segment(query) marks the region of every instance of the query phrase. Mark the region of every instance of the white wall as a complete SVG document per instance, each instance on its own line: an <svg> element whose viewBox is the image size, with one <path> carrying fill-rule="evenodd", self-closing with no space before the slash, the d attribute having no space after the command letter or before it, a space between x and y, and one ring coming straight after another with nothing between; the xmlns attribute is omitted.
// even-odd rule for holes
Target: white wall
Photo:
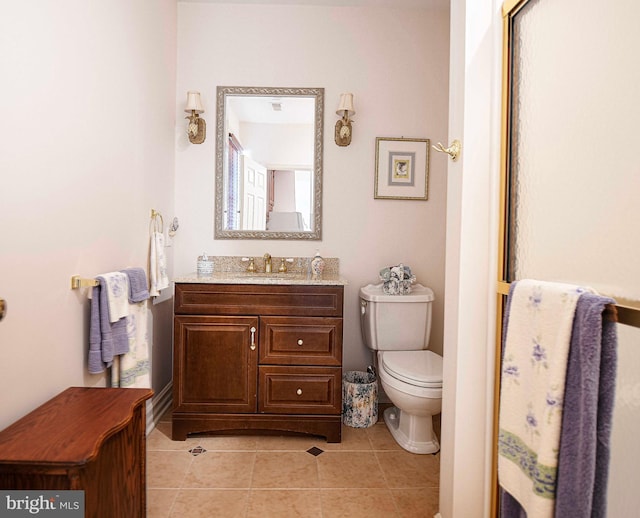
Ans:
<svg viewBox="0 0 640 518"><path fill-rule="evenodd" d="M318 247L323 257L340 257L342 274L348 281L345 300L344 364L346 369L361 369L370 363L370 354L363 345L360 336L357 292L360 286L376 281L380 268L402 262L411 266L419 281L434 288L436 296L432 342L435 350L442 351L446 182L446 158L435 153L430 160L429 201L373 200L375 137L405 137L430 138L433 143L446 140L448 106L448 12L429 9L207 4L178 2L178 40L176 213L182 224L175 242L175 274L193 272L198 254L262 256L266 251L275 256L312 256ZM185 125L181 118L187 90L196 89L202 93L209 128L215 127L215 92L217 86L325 87L323 225L321 242L222 240L213 239L215 133L210 129L206 142L198 146L190 145L184 135ZM350 147L337 147L332 139L337 107L342 92L354 92L355 99L354 136Z"/></svg>
<svg viewBox="0 0 640 518"><path fill-rule="evenodd" d="M104 375L89 375L86 370L89 304L84 290L70 290L70 278L74 273L89 277L128 266L147 266L149 214L153 207L168 217L173 211L176 44L176 0L58 0L34 0L27 2L5 2L0 10L0 179L0 297L8 301L8 314L0 324L0 429L70 385L104 386ZM171 379L171 301L153 308L153 386L158 391Z"/></svg>

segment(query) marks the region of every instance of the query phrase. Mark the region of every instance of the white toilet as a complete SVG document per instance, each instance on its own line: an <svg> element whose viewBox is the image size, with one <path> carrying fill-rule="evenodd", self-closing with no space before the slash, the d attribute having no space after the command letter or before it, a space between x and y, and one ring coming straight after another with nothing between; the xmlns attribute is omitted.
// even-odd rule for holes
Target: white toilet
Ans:
<svg viewBox="0 0 640 518"><path fill-rule="evenodd" d="M408 451L419 454L436 453L439 449L439 444L433 430L432 416L440 413L442 404L442 356L427 350L431 327L433 290L416 283L408 295L388 295L383 293L382 284L370 285L360 288L361 316L361 328L365 344L370 350L377 351L376 364L379 380L385 392L395 406L384 411L384 419L392 435L399 445Z"/></svg>

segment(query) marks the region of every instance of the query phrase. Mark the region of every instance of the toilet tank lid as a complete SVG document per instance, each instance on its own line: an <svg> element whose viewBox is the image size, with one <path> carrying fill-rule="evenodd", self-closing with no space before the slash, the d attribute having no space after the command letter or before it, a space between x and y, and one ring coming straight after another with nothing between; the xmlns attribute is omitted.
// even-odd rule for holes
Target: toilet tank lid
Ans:
<svg viewBox="0 0 640 518"><path fill-rule="evenodd" d="M404 295L388 295L383 292L383 284L381 283L376 285L370 284L360 288L360 298L367 301L376 302L396 302L400 303L423 302L429 302L434 300L434 294L431 289L420 284L416 284L412 285L411 293Z"/></svg>

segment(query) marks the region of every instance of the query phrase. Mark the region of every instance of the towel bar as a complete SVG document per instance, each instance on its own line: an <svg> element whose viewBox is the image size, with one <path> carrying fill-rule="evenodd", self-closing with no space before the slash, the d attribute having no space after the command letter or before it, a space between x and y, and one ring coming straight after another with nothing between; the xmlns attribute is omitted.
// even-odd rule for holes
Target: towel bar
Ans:
<svg viewBox="0 0 640 518"><path fill-rule="evenodd" d="M613 321L633 327L640 328L640 306L637 301L633 301L621 298L611 297L617 300L617 304L613 305L607 305L606 308L605 317ZM508 295L509 291L510 283L505 281L498 281L497 286L497 292L501 295Z"/></svg>
<svg viewBox="0 0 640 518"><path fill-rule="evenodd" d="M78 275L71 276L71 289L78 289L88 287L94 287L99 285L99 281L95 279L90 279L82 278Z"/></svg>

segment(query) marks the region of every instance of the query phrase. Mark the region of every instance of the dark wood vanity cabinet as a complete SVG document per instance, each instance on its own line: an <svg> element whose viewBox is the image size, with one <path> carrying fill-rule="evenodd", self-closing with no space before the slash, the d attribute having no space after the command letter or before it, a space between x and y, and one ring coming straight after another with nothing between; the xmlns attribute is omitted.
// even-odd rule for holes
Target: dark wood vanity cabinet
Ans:
<svg viewBox="0 0 640 518"><path fill-rule="evenodd" d="M175 296L174 339L174 361L172 435L174 440L184 440L189 433L208 432L247 432L251 431L296 432L324 436L328 442L339 442L341 435L341 396L343 315L343 286L325 285L289 285L177 283Z"/></svg>

